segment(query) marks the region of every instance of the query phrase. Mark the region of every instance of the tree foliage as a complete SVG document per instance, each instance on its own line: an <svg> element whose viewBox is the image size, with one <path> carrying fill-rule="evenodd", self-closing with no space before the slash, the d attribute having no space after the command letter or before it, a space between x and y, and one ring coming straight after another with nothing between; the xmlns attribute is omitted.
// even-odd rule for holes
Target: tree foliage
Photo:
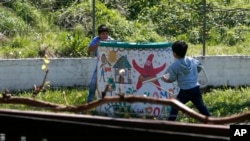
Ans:
<svg viewBox="0 0 250 141"><path fill-rule="evenodd" d="M53 0L49 1L35 0L16 0L8 2L2 3L0 11L0 32L9 38L8 42L0 42L7 49L2 52L9 52L6 50L16 50L16 46L20 49L27 47L27 44L20 43L13 47L11 42L18 38L22 37L31 42L28 46L36 46L39 50L42 45L46 45L57 57L64 56L76 57L87 56L86 48L93 35L93 17L92 0L85 1L81 0ZM145 42L172 41L178 39L185 40L191 44L202 44L204 31L203 20L204 5L203 1L189 0L100 0L96 0L95 15L95 25L99 25L103 23L107 24L111 30L111 36L115 39L120 41ZM235 1L233 0L222 1L210 0L206 0L206 27L205 31L206 35L206 43L210 45L215 45L236 46L240 44L248 42L250 34L248 33L250 22L250 2L242 0ZM37 57L38 53L34 53L32 57Z"/></svg>

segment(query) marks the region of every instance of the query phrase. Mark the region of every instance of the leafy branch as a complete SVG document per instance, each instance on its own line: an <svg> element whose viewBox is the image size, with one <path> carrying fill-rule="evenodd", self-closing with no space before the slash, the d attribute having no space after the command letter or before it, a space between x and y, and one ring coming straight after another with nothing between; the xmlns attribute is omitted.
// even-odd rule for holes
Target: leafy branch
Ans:
<svg viewBox="0 0 250 141"><path fill-rule="evenodd" d="M49 81L46 81L48 73L49 72L48 65L50 62L50 61L46 55L44 59L43 58L44 64L42 65L42 69L45 73L45 74L42 84L40 86L34 85L33 89L32 98L35 98L37 95L38 94L43 90L45 89L45 87L49 85Z"/></svg>

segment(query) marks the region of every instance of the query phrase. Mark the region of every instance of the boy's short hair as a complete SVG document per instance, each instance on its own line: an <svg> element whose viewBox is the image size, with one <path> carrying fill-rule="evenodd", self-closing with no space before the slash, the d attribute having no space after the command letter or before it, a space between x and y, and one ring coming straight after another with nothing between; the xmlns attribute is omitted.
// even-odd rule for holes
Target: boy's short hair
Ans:
<svg viewBox="0 0 250 141"><path fill-rule="evenodd" d="M188 48L188 44L187 46L186 42L182 41L177 41L173 43L172 47L172 51L176 53L176 55L177 55L182 58L184 58L186 54Z"/></svg>
<svg viewBox="0 0 250 141"><path fill-rule="evenodd" d="M103 32L109 32L109 28L104 24L103 24L99 26L98 29L98 34L102 33Z"/></svg>

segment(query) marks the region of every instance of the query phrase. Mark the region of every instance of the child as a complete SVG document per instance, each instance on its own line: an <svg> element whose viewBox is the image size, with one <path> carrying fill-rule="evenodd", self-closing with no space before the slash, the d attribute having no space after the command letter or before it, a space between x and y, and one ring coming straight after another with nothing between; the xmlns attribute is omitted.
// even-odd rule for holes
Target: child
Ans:
<svg viewBox="0 0 250 141"><path fill-rule="evenodd" d="M188 48L188 45L183 41L177 41L173 43L172 47L173 55L175 59L175 60L167 69L166 74L168 74L168 78L167 75L163 75L162 79L164 82L171 83L175 81L177 81L178 85L180 88L179 94L177 96L177 100L178 100L184 104L186 104L190 100L199 111L202 114L206 116L210 116L210 114L207 108L204 104L200 88L198 81L198 74L201 70L202 65L200 61L190 57L186 57L186 53ZM172 106L168 120L175 121L177 117L178 113L178 110L173 107Z"/></svg>
<svg viewBox="0 0 250 141"><path fill-rule="evenodd" d="M98 36L94 37L92 41L91 41L89 46L88 49L88 53L89 55L97 57L98 49L98 48L100 41L113 40L109 35L109 28L105 25L103 24L98 27ZM95 94L97 87L97 63L96 66L92 76L92 78L89 84L89 93L87 101L88 103L94 100Z"/></svg>

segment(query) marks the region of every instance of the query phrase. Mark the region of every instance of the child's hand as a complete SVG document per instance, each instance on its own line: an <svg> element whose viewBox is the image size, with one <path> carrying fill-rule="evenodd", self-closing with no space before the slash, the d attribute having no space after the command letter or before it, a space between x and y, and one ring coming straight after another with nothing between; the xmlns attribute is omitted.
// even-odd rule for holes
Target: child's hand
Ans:
<svg viewBox="0 0 250 141"><path fill-rule="evenodd" d="M169 74L164 74L166 75L163 75L161 79L165 82L168 82Z"/></svg>
<svg viewBox="0 0 250 141"><path fill-rule="evenodd" d="M138 79L140 81L144 81L144 78L141 74Z"/></svg>

